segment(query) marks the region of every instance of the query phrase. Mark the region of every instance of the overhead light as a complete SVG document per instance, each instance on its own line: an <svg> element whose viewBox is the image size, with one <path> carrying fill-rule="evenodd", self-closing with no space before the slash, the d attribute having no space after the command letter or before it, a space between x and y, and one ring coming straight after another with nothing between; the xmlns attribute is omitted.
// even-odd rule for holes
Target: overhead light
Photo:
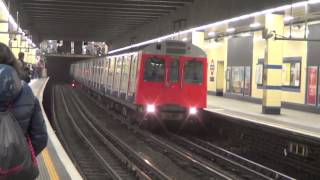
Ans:
<svg viewBox="0 0 320 180"><path fill-rule="evenodd" d="M289 22L295 18L292 16L286 16L285 18L284 16L284 21L287 22Z"/></svg>
<svg viewBox="0 0 320 180"><path fill-rule="evenodd" d="M188 42L188 38L183 38L182 41L186 42L187 40Z"/></svg>
<svg viewBox="0 0 320 180"><path fill-rule="evenodd" d="M257 28L261 26L262 25L258 22L256 22L251 24L250 23L250 28Z"/></svg>
<svg viewBox="0 0 320 180"><path fill-rule="evenodd" d="M231 22L236 22L242 20L251 18L263 15L270 14L278 12L282 12L289 9L294 8L303 7L309 4L316 4L320 3L320 0L310 0L306 1L298 2L281 6L274 8L268 9L261 11L243 15L229 19L224 20L205 25L204 25L194 28L189 29L179 32L179 35L184 35L190 33L194 31L202 31L208 28L215 27L213 26L223 25L227 24ZM121 48L114 50L110 51L109 54L112 54L118 52L145 45L152 43L158 42L160 40L164 40L169 39L175 36L177 34L173 33L164 36L149 40L135 44Z"/></svg>
<svg viewBox="0 0 320 180"><path fill-rule="evenodd" d="M248 37L252 36L252 34L248 32L247 33L243 33L239 35L242 37Z"/></svg>
<svg viewBox="0 0 320 180"><path fill-rule="evenodd" d="M215 36L217 34L214 32L209 32L208 35L211 36Z"/></svg>
<svg viewBox="0 0 320 180"><path fill-rule="evenodd" d="M8 9L3 0L0 0L0 8L2 9L6 16L8 16L9 21L13 26L14 29L18 28L18 26L16 22L10 13Z"/></svg>
<svg viewBox="0 0 320 180"><path fill-rule="evenodd" d="M228 28L226 31L229 33L231 33L235 32L235 28Z"/></svg>

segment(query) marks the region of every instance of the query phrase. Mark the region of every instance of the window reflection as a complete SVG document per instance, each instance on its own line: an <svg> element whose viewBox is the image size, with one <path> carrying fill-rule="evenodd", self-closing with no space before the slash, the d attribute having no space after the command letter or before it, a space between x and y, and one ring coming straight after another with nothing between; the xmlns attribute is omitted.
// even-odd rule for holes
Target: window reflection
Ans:
<svg viewBox="0 0 320 180"><path fill-rule="evenodd" d="M203 82L203 63L198 61L187 61L186 63L185 61L184 76L184 80L186 83L190 83L199 84Z"/></svg>
<svg viewBox="0 0 320 180"><path fill-rule="evenodd" d="M150 58L145 61L144 74L144 80L146 81L155 82L159 82L164 81L165 75L165 64L164 60L157 58Z"/></svg>

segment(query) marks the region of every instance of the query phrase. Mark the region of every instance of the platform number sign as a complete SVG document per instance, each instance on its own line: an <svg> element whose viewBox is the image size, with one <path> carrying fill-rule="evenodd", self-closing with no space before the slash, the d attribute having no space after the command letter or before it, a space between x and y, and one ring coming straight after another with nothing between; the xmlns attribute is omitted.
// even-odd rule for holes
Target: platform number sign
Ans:
<svg viewBox="0 0 320 180"><path fill-rule="evenodd" d="M308 68L308 89L307 100L307 104L312 105L316 105L317 103L317 92L318 74L318 67L314 66Z"/></svg>
<svg viewBox="0 0 320 180"><path fill-rule="evenodd" d="M211 60L209 68L210 72L209 70L210 74L210 82L214 82L215 80L214 74L215 72L215 64L214 60Z"/></svg>

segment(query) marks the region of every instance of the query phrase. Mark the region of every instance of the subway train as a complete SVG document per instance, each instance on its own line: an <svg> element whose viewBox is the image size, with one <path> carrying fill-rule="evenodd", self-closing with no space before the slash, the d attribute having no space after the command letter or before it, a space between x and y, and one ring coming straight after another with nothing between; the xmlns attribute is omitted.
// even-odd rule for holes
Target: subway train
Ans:
<svg viewBox="0 0 320 180"><path fill-rule="evenodd" d="M70 72L75 81L99 97L99 99L106 99L105 102L108 108L112 108L118 111L130 119L148 127L153 125L157 126L167 124L166 122L186 122L191 121L195 122L199 117L200 112L207 106L207 60L205 52L198 47L186 42L170 40L151 44L114 55L81 61L71 65Z"/></svg>

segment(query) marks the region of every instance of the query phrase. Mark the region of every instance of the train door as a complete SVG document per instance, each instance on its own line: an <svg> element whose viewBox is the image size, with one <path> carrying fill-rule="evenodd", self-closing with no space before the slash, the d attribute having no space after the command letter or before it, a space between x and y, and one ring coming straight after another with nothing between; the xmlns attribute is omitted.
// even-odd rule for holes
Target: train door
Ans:
<svg viewBox="0 0 320 180"><path fill-rule="evenodd" d="M165 92L168 96L166 97L170 97L165 101L170 103L171 100L173 104L174 103L178 101L177 100L176 98L180 98L178 97L181 96L181 88L182 90L181 84L180 73L181 75L180 68L180 57L176 56L171 56L173 57L168 58L166 62L166 77L165 88Z"/></svg>
<svg viewBox="0 0 320 180"><path fill-rule="evenodd" d="M222 61L218 61L217 64L217 70L216 85L216 92L217 96L223 96L224 88L224 62Z"/></svg>
<svg viewBox="0 0 320 180"><path fill-rule="evenodd" d="M204 108L206 107L207 85L207 59L205 58L182 57L181 57L181 61L180 61L182 64L181 69L182 75L181 80L181 84L183 95L184 97L188 97L186 104L191 107L195 107ZM196 92L201 92L199 93L194 93Z"/></svg>
<svg viewBox="0 0 320 180"><path fill-rule="evenodd" d="M115 67L115 59L116 59L115 57L111 57L110 60L110 64L108 76L108 84L107 93L111 95L112 89L114 87L112 87L114 75Z"/></svg>
<svg viewBox="0 0 320 180"><path fill-rule="evenodd" d="M161 104L162 100L163 102L163 97L167 97L164 95L165 93L166 69L166 61L170 58L169 56L151 55L147 54L143 54L141 58L141 68L139 73L139 77L138 88L136 96L136 103L141 104L156 105Z"/></svg>
<svg viewBox="0 0 320 180"><path fill-rule="evenodd" d="M130 75L129 79L128 96L128 101L133 102L135 97L137 77L138 65L138 54L136 53L132 55L131 60L132 58L130 65Z"/></svg>

